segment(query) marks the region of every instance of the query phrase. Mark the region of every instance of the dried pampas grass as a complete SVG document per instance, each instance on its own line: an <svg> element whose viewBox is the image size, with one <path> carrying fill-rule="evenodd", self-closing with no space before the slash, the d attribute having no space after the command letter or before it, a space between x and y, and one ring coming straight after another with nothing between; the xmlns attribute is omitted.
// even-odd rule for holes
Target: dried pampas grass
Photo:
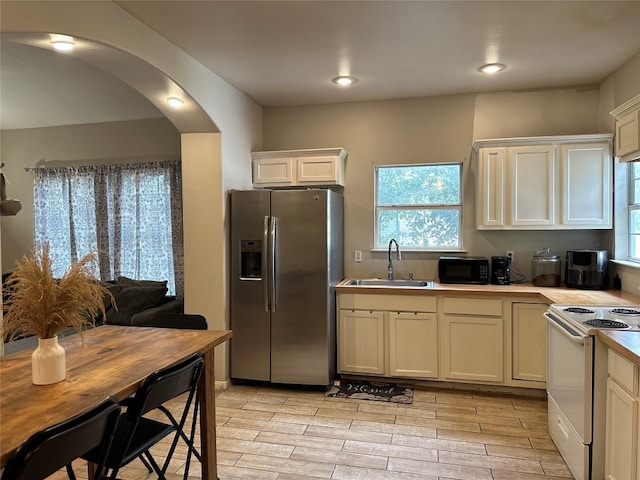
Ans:
<svg viewBox="0 0 640 480"><path fill-rule="evenodd" d="M99 315L106 316L104 301L106 296L114 297L92 274L92 268L96 261L96 252L87 254L69 268L61 278L54 278L52 268L52 261L49 254L49 244L36 248L31 258L23 256L22 260L16 262L16 268L7 280L6 287L11 293L4 307L5 308L2 328L4 337L10 341L20 336L35 335L41 338L53 338L66 327L71 327L81 333L84 326L94 325L94 319Z"/></svg>

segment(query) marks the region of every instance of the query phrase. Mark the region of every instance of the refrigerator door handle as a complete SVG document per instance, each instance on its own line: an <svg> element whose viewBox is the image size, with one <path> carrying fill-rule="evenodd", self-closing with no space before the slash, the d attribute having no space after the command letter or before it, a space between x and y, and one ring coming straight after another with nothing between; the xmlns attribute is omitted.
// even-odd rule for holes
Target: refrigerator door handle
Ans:
<svg viewBox="0 0 640 480"><path fill-rule="evenodd" d="M276 253L277 229L277 217L271 217L270 238L269 249L270 247L269 262L270 277L269 279L271 294L270 302L271 312L276 312L276 294L277 296L276 287L276 261L275 257Z"/></svg>
<svg viewBox="0 0 640 480"><path fill-rule="evenodd" d="M263 298L264 300L264 311L268 312L270 310L269 305L269 285L270 281L268 268L267 263L263 261L262 264ZM263 237L263 253L267 254L268 250L269 230L269 216L264 216Z"/></svg>

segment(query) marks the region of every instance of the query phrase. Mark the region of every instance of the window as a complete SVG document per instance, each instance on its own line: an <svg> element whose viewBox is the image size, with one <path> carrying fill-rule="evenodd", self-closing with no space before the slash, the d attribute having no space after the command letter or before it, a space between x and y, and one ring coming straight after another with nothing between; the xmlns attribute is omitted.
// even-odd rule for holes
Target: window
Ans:
<svg viewBox="0 0 640 480"><path fill-rule="evenodd" d="M462 164L430 164L391 166L376 166L375 241L375 248L386 248L392 237L404 248L422 250L458 250L462 247L461 243L462 205L461 183Z"/></svg>
<svg viewBox="0 0 640 480"><path fill-rule="evenodd" d="M640 162L630 162L628 165L628 252L628 260L633 261L640 262Z"/></svg>
<svg viewBox="0 0 640 480"><path fill-rule="evenodd" d="M181 221L182 216L180 170L180 162L149 162L147 163L34 169L34 239L36 244L49 243L56 275L61 274L74 262L89 252L98 251L99 257L97 276L104 280L115 279L119 276L149 280L168 280L168 294L183 294L183 265Z"/></svg>

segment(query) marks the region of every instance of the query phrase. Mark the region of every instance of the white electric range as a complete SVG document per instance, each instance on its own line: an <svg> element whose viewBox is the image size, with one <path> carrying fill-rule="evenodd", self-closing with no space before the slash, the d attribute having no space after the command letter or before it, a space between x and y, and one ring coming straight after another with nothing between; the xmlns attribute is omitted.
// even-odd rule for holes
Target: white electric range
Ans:
<svg viewBox="0 0 640 480"><path fill-rule="evenodd" d="M636 305L609 306L597 305L568 305L552 304L549 308L547 313L557 317L559 321L567 325L576 329L581 333L592 335L599 329L634 330L640 330L640 306Z"/></svg>
<svg viewBox="0 0 640 480"><path fill-rule="evenodd" d="M549 432L565 461L576 479L583 480L604 478L604 453L607 359L607 349L597 338L597 331L603 329L614 329L622 331L640 331L640 305L570 305L552 304L544 314L548 321L547 364L548 422Z"/></svg>

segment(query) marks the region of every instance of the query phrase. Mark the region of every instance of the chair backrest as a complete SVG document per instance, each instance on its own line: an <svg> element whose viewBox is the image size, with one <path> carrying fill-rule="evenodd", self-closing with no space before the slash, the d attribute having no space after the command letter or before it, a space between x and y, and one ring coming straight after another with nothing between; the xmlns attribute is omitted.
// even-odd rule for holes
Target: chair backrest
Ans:
<svg viewBox="0 0 640 480"><path fill-rule="evenodd" d="M195 393L199 379L204 366L204 360L201 354L195 353L189 357L177 363L153 373L144 380L137 391L127 410L127 416L134 425L137 419L145 413L186 392L191 392L192 397Z"/></svg>
<svg viewBox="0 0 640 480"><path fill-rule="evenodd" d="M164 312L156 314L150 322L145 322L144 326L166 328L187 329L208 330L208 324L206 319L203 315L196 314L174 313Z"/></svg>
<svg viewBox="0 0 640 480"><path fill-rule="evenodd" d="M97 405L78 415L36 433L26 440L9 459L2 475L2 480L41 480L61 469L90 450L100 448L101 453L99 462L96 469L96 478L101 478L104 468L104 464L118 421L120 413L120 407L116 397L109 397Z"/></svg>

